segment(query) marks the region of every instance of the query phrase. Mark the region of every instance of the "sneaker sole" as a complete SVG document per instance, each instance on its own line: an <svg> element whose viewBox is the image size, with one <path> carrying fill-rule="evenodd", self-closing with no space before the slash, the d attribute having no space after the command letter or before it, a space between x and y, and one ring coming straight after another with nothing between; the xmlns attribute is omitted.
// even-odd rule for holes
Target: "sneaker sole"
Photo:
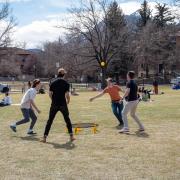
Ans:
<svg viewBox="0 0 180 180"><path fill-rule="evenodd" d="M17 132L15 128L11 126L10 127L10 128L13 132Z"/></svg>
<svg viewBox="0 0 180 180"><path fill-rule="evenodd" d="M129 134L129 131L121 131L118 133L123 134Z"/></svg>
<svg viewBox="0 0 180 180"><path fill-rule="evenodd" d="M26 133L29 135L37 135L37 133Z"/></svg>
<svg viewBox="0 0 180 180"><path fill-rule="evenodd" d="M47 143L47 141L45 140L40 140L39 142L43 143Z"/></svg>
<svg viewBox="0 0 180 180"><path fill-rule="evenodd" d="M145 130L146 129L142 129L138 130L138 132L144 132Z"/></svg>

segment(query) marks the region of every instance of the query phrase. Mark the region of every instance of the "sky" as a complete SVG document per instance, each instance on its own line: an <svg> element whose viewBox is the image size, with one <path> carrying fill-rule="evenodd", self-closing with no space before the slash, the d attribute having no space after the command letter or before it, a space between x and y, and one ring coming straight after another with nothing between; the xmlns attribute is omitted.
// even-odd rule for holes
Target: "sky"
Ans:
<svg viewBox="0 0 180 180"><path fill-rule="evenodd" d="M16 19L17 25L14 31L13 39L17 44L21 44L25 43L27 48L41 48L43 43L44 42L57 40L59 37L63 37L64 31L63 29L57 29L57 25L65 23L68 16L68 8L70 8L77 5L78 0L9 0L10 6L12 10L12 14ZM131 14L139 9L139 8L143 0L117 0L125 15L126 14ZM170 0L159 0L158 2L170 3ZM7 0L0 0L0 7L5 1ZM150 0L149 1L152 6L156 3Z"/></svg>

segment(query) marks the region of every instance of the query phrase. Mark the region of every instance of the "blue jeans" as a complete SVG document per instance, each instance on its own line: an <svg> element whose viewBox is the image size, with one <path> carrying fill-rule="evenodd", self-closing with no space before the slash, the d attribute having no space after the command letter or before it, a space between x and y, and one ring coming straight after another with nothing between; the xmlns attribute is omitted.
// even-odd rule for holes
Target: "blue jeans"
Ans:
<svg viewBox="0 0 180 180"><path fill-rule="evenodd" d="M33 110L31 109L21 109L22 113L24 118L21 120L17 122L16 121L16 125L19 125L27 123L30 121L30 117L32 121L31 120L30 129L32 130L37 120L37 118Z"/></svg>
<svg viewBox="0 0 180 180"><path fill-rule="evenodd" d="M112 106L111 104L112 108L112 110L114 114L118 120L120 124L123 124L122 114L123 106L124 108L123 103L122 101L122 103L116 102L112 102Z"/></svg>

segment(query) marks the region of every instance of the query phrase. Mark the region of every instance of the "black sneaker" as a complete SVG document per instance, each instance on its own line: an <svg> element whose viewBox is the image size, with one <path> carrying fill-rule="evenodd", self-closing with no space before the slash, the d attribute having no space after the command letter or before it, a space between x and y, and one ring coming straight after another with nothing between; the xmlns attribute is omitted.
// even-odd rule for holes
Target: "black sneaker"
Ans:
<svg viewBox="0 0 180 180"><path fill-rule="evenodd" d="M17 132L16 127L12 125L10 125L10 127L13 132Z"/></svg>
<svg viewBox="0 0 180 180"><path fill-rule="evenodd" d="M119 130L123 128L124 124L120 123L120 124L116 126L116 130L117 129Z"/></svg>
<svg viewBox="0 0 180 180"><path fill-rule="evenodd" d="M122 123L121 123L117 126L122 127L125 125Z"/></svg>
<svg viewBox="0 0 180 180"><path fill-rule="evenodd" d="M31 135L36 135L38 133L36 133L32 131L31 131L26 134Z"/></svg>

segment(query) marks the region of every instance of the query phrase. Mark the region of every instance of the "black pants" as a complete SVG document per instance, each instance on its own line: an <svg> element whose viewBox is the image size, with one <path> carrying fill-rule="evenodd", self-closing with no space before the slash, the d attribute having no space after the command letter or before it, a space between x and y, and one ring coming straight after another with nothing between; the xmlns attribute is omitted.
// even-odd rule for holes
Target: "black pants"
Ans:
<svg viewBox="0 0 180 180"><path fill-rule="evenodd" d="M47 137L49 133L51 126L56 115L59 110L63 115L64 119L66 123L67 128L70 135L73 135L72 126L71 121L69 117L69 113L67 105L63 106L58 106L60 107L54 106L52 105L50 109L49 116L49 118L47 122L44 134L45 137Z"/></svg>
<svg viewBox="0 0 180 180"><path fill-rule="evenodd" d="M8 104L4 104L2 101L0 104L0 107L10 106Z"/></svg>

